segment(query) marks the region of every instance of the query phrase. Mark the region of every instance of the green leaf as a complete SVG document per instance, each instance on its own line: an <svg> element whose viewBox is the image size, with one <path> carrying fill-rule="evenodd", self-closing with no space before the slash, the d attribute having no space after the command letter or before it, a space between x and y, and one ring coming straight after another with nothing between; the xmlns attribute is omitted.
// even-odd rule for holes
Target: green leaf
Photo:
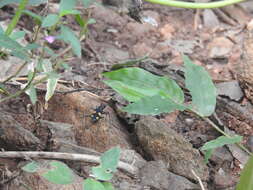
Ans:
<svg viewBox="0 0 253 190"><path fill-rule="evenodd" d="M103 185L103 184L93 179L88 178L88 179L85 180L83 186L83 190L106 190Z"/></svg>
<svg viewBox="0 0 253 190"><path fill-rule="evenodd" d="M4 34L0 34L0 47L2 47L8 49L12 51L11 54L12 54L17 57L21 59L23 59L27 61L29 61L29 56L28 52L24 49L24 47L19 44L19 43L12 39L8 36Z"/></svg>
<svg viewBox="0 0 253 190"><path fill-rule="evenodd" d="M40 167L38 163L34 161L31 162L27 164L21 168L22 170L27 172L32 173L36 172Z"/></svg>
<svg viewBox="0 0 253 190"><path fill-rule="evenodd" d="M42 62L42 66L45 73L47 73L48 77L49 77L47 81L47 90L45 98L46 101L50 101L49 100L53 95L59 78L58 74L54 72L53 67L52 69L52 64L49 59L44 59Z"/></svg>
<svg viewBox="0 0 253 190"><path fill-rule="evenodd" d="M75 36L74 32L69 28L65 26L61 26L61 39L63 39L66 43L70 43L70 44L75 55L77 55L80 59L81 57L81 47L79 39Z"/></svg>
<svg viewBox="0 0 253 190"><path fill-rule="evenodd" d="M108 182L104 182L102 183L105 189L106 190L115 190L112 184Z"/></svg>
<svg viewBox="0 0 253 190"><path fill-rule="evenodd" d="M96 166L98 167L92 167L92 173L96 179L100 180L107 181L112 179L113 175L111 172L112 171L106 170L107 169L100 166Z"/></svg>
<svg viewBox="0 0 253 190"><path fill-rule="evenodd" d="M236 135L235 136L230 138L231 137L221 136L219 137L214 140L208 142L204 144L202 148L200 149L203 150L207 150L216 148L221 147L228 144L232 144L240 142L242 140L242 136Z"/></svg>
<svg viewBox="0 0 253 190"><path fill-rule="evenodd" d="M19 39L24 38L24 37L26 33L23 31L18 31L11 33L10 36L11 39L15 40Z"/></svg>
<svg viewBox="0 0 253 190"><path fill-rule="evenodd" d="M107 170L110 170L111 172L115 172L119 161L120 155L120 149L119 147L115 147L108 150L109 151L104 152L100 158L101 162L101 166Z"/></svg>
<svg viewBox="0 0 253 190"><path fill-rule="evenodd" d="M205 164L207 164L209 159L210 159L214 149L209 149L205 151L204 152L204 160Z"/></svg>
<svg viewBox="0 0 253 190"><path fill-rule="evenodd" d="M81 16L82 15L77 14L79 15L75 15L75 19L78 24L82 27L84 27L86 22Z"/></svg>
<svg viewBox="0 0 253 190"><path fill-rule="evenodd" d="M60 17L67 15L77 15L81 14L81 12L77 10L65 10L60 13Z"/></svg>
<svg viewBox="0 0 253 190"><path fill-rule="evenodd" d="M96 178L100 180L104 180L105 181L110 180L113 176L113 174L111 173L115 172L119 161L120 155L120 149L119 147L115 147L108 150L109 151L104 152L100 158L101 162L99 166L95 167L92 168L92 172L95 177Z"/></svg>
<svg viewBox="0 0 253 190"><path fill-rule="evenodd" d="M174 102L168 98L163 97L159 95L154 95L156 96L146 97L145 97L136 102L133 103L128 105L127 107L123 108L123 112L124 111L134 114L149 115L157 115L163 113L168 113L177 110L183 111L183 110L187 108L182 104L178 104Z"/></svg>
<svg viewBox="0 0 253 190"><path fill-rule="evenodd" d="M82 0L82 3L85 8L87 8L92 4L92 0Z"/></svg>
<svg viewBox="0 0 253 190"><path fill-rule="evenodd" d="M28 94L31 101L34 106L37 100L37 96L35 87L34 87L32 84L28 90L26 90L27 95Z"/></svg>
<svg viewBox="0 0 253 190"><path fill-rule="evenodd" d="M50 169L45 173L42 174L43 177L49 181L56 184L68 184L73 183L74 179L74 176L72 170L65 164L61 162L57 161L51 161L50 163L51 169Z"/></svg>
<svg viewBox="0 0 253 190"><path fill-rule="evenodd" d="M241 174L239 182L236 187L236 190L252 190L253 188L253 156L251 156L247 163L245 165L242 171L241 170Z"/></svg>
<svg viewBox="0 0 253 190"><path fill-rule="evenodd" d="M42 27L44 28L54 26L59 20L59 16L55 14L49 14L43 19L42 23Z"/></svg>
<svg viewBox="0 0 253 190"><path fill-rule="evenodd" d="M154 75L140 68L133 67L131 68L125 68L114 71L103 73L103 75L111 80L103 81L108 85L120 94L126 99L131 102L135 102L147 96L151 97L152 96L159 94L166 97L171 99L177 103L184 103L184 96L183 92L179 86L177 85L175 81L170 79L166 77L162 77Z"/></svg>
<svg viewBox="0 0 253 190"><path fill-rule="evenodd" d="M186 69L185 74L185 80L186 88L188 88L192 97L192 103L193 108L189 108L198 114L198 115L203 116L209 116L214 112L216 104L216 89L208 73L204 69L203 67L193 64L190 59L186 56L183 56L184 64Z"/></svg>
<svg viewBox="0 0 253 190"><path fill-rule="evenodd" d="M69 10L67 11L73 10L77 2L77 0L61 0L60 3L60 15L64 14L63 13L63 12Z"/></svg>

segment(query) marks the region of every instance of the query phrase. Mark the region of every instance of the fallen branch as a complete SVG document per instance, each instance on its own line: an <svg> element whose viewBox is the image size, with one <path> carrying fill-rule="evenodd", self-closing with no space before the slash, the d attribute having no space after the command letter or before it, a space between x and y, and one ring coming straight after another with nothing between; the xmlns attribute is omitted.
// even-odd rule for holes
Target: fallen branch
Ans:
<svg viewBox="0 0 253 190"><path fill-rule="evenodd" d="M58 152L42 152L22 151L5 151L0 153L0 157L3 158L24 158L26 159L27 157L32 158L37 158L56 159L69 160L82 161L91 163L95 163L99 164L100 163L100 159L99 156L98 156L83 154L62 153ZM121 161L119 161L118 166L118 168L123 170L125 171L132 176L135 177L137 173L138 169L132 165L129 164Z"/></svg>

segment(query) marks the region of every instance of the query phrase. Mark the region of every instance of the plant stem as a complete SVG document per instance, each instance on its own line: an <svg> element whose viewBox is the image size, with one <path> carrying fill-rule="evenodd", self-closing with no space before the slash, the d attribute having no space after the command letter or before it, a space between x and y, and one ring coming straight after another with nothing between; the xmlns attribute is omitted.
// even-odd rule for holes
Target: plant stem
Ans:
<svg viewBox="0 0 253 190"><path fill-rule="evenodd" d="M230 135L226 133L222 130L214 123L209 119L207 118L201 117L202 119L208 123L213 127L219 132L225 136L229 138L232 138ZM246 152L251 156L253 155L253 153L251 152L245 147L240 143L236 143L240 148Z"/></svg>
<svg viewBox="0 0 253 190"><path fill-rule="evenodd" d="M186 2L171 0L144 0L151 3L164 5L174 7L184 8L199 9L216 8L222 7L234 4L245 1L246 0L226 0L213 2L203 3L196 3Z"/></svg>
<svg viewBox="0 0 253 190"><path fill-rule="evenodd" d="M21 0L21 3L20 1L19 6L14 17L13 18L11 22L8 26L8 27L5 32L5 34L9 36L12 32L16 26L22 14L22 13L26 6L28 2L28 0Z"/></svg>

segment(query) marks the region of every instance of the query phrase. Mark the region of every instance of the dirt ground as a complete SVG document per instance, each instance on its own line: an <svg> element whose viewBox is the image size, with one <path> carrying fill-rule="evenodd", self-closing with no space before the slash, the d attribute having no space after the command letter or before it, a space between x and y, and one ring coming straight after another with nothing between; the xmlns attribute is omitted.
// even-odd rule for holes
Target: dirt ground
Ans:
<svg viewBox="0 0 253 190"><path fill-rule="evenodd" d="M62 80L70 82L66 85L74 84L74 88L89 86L89 93L76 93L68 95L57 94L50 100L48 109L36 110L36 114L28 113L25 109L29 101L25 95L10 101L2 103L1 110L10 113L12 118L26 129L41 138L27 141L20 140L13 144L12 140L5 137L5 141L10 140L9 144L0 144L4 150L41 150L62 151L66 150L61 143L64 139L80 146L102 152L113 146L118 145L125 149L134 149L146 160L156 160L149 151L150 155L141 146L136 138L133 126L137 120L141 120L142 117L121 115L114 106L107 106L106 110L109 114L101 122L94 124L82 114L88 114L103 101L113 98L119 103L125 103L107 86L103 82L102 72L109 71L114 64L121 63L129 59L134 59L148 56L153 62L141 65L147 70L163 76L167 68L172 65L176 68L181 68L183 63L181 53L188 54L195 64L205 67L217 85L219 95L215 120L228 130L244 136L244 142L252 151L253 127L253 119L252 115L253 109L248 88L253 88L253 80L249 78L253 75L253 62L244 59L253 56L250 34L253 26L253 6L247 3L220 9L206 10L195 10L176 8L144 3L142 14L144 18L149 18L153 22L138 23L127 15L120 15L113 10L103 6L97 5L92 8L91 17L95 19L96 23L89 26L88 36L82 44L82 59L71 58L69 64L73 69L62 73ZM239 175L240 169L247 157L242 153L233 147L218 150L208 166L209 178L204 180L208 189L234 189ZM156 117L165 123L191 143L194 148L200 148L204 143L217 137L218 133L207 123L200 120L188 112L166 114ZM49 132L43 128L38 129L37 114L44 120L66 123L75 126L68 135L62 134L62 139L53 135L58 133ZM1 188L7 189L10 180L6 180L6 165L9 171L15 171L17 162L13 160L1 159L0 172L5 178L0 179ZM1 23L10 17L14 10L12 7L4 7L0 12ZM31 30L32 25L26 24L30 19L24 16L19 26ZM242 90L241 80L238 76L246 75L248 87ZM85 166L81 169L70 163L72 168L83 172L80 176L87 177ZM40 104L44 105L43 90L39 94ZM11 184L9 189L14 189L15 185ZM189 175L179 174L189 179ZM40 122L39 126L48 125ZM20 180L27 180L27 175ZM70 26L75 29L75 23ZM113 184L123 184L118 181ZM125 189L121 186L116 186L120 189ZM196 180L191 179L190 181L196 183ZM237 89L232 87L237 84ZM240 81L239 87L236 81Z"/></svg>

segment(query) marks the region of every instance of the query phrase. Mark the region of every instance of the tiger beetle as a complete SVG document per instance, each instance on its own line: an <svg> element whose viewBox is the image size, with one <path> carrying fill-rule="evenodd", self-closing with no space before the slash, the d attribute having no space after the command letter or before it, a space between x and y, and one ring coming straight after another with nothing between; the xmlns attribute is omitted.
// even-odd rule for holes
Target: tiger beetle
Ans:
<svg viewBox="0 0 253 190"><path fill-rule="evenodd" d="M99 121L99 120L103 118L103 114L105 114L104 110L106 106L105 104L102 104L100 105L94 109L95 112L90 115L90 117L93 123L95 123Z"/></svg>

